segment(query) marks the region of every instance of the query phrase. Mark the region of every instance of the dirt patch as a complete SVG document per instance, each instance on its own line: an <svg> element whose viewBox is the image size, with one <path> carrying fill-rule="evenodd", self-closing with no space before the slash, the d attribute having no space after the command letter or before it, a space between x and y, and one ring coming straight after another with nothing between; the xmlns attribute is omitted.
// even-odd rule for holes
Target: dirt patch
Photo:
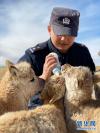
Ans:
<svg viewBox="0 0 100 133"><path fill-rule="evenodd" d="M97 71L100 70L100 66L96 66L96 69Z"/></svg>

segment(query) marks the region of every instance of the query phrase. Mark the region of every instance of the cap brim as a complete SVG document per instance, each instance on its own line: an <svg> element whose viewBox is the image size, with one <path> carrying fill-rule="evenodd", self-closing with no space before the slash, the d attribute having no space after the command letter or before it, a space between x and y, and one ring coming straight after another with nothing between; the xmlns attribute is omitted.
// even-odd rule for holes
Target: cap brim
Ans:
<svg viewBox="0 0 100 133"><path fill-rule="evenodd" d="M53 30L56 35L64 35L73 36L77 36L77 32L73 29L68 27L64 27L60 25L52 25Z"/></svg>

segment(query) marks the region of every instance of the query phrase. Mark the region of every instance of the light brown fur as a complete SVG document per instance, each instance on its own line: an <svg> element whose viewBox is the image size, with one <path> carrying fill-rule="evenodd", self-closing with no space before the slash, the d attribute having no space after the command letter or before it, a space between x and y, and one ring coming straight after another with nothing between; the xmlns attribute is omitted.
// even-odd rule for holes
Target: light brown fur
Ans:
<svg viewBox="0 0 100 133"><path fill-rule="evenodd" d="M64 79L65 78L61 77L53 76L48 80L41 97L46 100L47 97L50 98L50 104L44 105L33 110L27 111L22 111L11 113L6 113L6 114L1 116L0 119L0 133L35 133L67 133L66 125L63 112L60 108L61 107L56 105L58 104L52 104L57 100L59 100L62 96L60 95L64 95L65 87L63 84L64 84ZM58 93L54 93L58 91L62 93L60 94ZM45 95L46 93L47 95L47 96ZM55 94L55 96L53 95ZM61 91L62 89L62 92ZM48 93L49 92L51 93Z"/></svg>
<svg viewBox="0 0 100 133"><path fill-rule="evenodd" d="M47 99L49 96L49 104L39 107L32 111L24 111L26 112L21 111L16 113L8 113L0 117L0 133L14 133L12 132L21 133L22 131L25 133L29 132L32 133L83 133L93 133L91 132L99 133L100 129L99 127L100 123L99 119L100 115L99 113L100 111L99 102L97 101L92 100L91 96L93 87L93 80L95 81L96 77L94 79L89 69L84 67L72 67L69 69L68 67L68 72L66 69L65 73L57 77L55 75L48 80L42 94L42 98ZM96 129L95 131L91 130L85 131L78 131L76 127L76 120L84 121L85 120L92 120L96 121ZM62 111L61 104L65 107L66 119L66 124L65 121L64 116L64 112ZM64 96L64 102L64 103L59 99ZM64 94L65 90L65 82L66 84L66 91L65 96ZM99 77L96 81L100 81ZM69 131L67 131L66 127L67 125L67 127ZM54 101L55 102L57 103L55 105ZM64 83L64 79L65 77L65 81Z"/></svg>
<svg viewBox="0 0 100 133"><path fill-rule="evenodd" d="M100 131L100 102L97 100L93 100L92 97L93 83L94 85L93 81L100 81L100 76L96 76L96 75L93 76L89 69L85 67L79 66L81 67L70 67L70 69L66 70L66 73L64 74L65 78L66 87L66 91L64 103L66 110L66 122L69 129L69 132L74 133L99 133ZM76 122L78 121L82 121L82 128L84 124L84 121L88 121L90 123L91 121L95 121L96 122L96 126L87 126L87 128L97 128L94 130L79 130L78 132Z"/></svg>
<svg viewBox="0 0 100 133"><path fill-rule="evenodd" d="M38 91L37 89L38 85L38 80L30 65L28 63L24 62L19 63L15 65L8 61L7 66L7 71L0 82L0 115L6 112L13 111L21 110L23 109L27 109L27 105L29 100L32 95ZM33 80L33 81L30 80L34 79Z"/></svg>

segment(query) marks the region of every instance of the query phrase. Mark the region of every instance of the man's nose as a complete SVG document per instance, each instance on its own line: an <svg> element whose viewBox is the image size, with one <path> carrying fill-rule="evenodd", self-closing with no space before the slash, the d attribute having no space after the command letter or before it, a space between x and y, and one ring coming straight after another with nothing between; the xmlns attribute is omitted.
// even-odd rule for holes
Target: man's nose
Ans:
<svg viewBox="0 0 100 133"><path fill-rule="evenodd" d="M65 40L65 36L61 36L61 41Z"/></svg>

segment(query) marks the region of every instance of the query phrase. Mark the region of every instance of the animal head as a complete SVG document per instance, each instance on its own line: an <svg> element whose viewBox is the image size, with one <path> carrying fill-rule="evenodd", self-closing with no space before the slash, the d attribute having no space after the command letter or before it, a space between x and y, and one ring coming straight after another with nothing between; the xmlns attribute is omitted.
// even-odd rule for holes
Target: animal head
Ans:
<svg viewBox="0 0 100 133"><path fill-rule="evenodd" d="M90 72L89 68L81 66L77 67L74 67L66 64L66 66L65 64L62 68L62 74L64 75L65 79L66 88L67 96L68 100L79 101L79 102L86 101L90 99L91 99L92 92L93 86L94 83L100 81L100 75L97 76L96 74L92 75L91 70Z"/></svg>
<svg viewBox="0 0 100 133"><path fill-rule="evenodd" d="M10 61L6 61L7 72L5 73L4 77L3 77L1 82L5 84L5 88L7 88L7 91L11 91L10 89L11 87L13 92L14 90L15 94L17 91L18 95L22 96L22 98L24 98L28 101L31 96L35 94L34 93L38 92L37 91L37 87L39 86L38 84L38 80L33 70L32 69L30 64L26 62L21 62L15 65L11 62Z"/></svg>
<svg viewBox="0 0 100 133"><path fill-rule="evenodd" d="M54 103L63 97L65 92L65 81L63 76L59 75L60 76L56 75L52 75L48 80L46 83L44 88L41 94L41 97L45 102L46 100L50 102L48 103Z"/></svg>

